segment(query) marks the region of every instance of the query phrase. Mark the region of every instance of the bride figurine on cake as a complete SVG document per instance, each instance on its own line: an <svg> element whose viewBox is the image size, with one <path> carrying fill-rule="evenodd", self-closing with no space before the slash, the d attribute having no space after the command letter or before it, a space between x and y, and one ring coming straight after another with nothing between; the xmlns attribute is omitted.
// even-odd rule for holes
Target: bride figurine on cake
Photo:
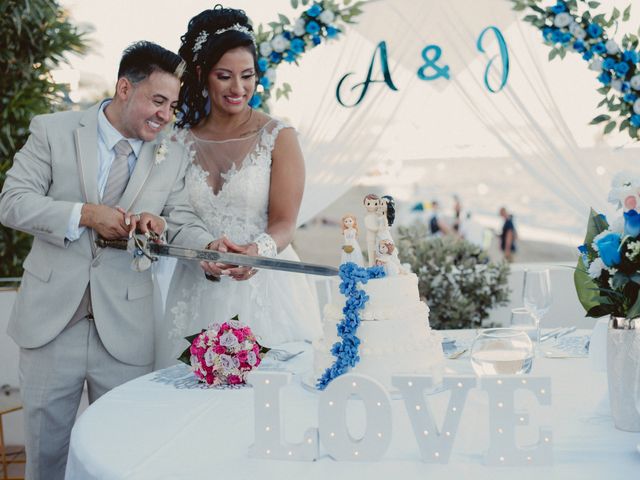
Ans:
<svg viewBox="0 0 640 480"><path fill-rule="evenodd" d="M344 241L342 248L341 263L353 262L357 265L362 267L364 263L361 249L357 239L358 235L358 231L357 220L355 216L351 214L348 214L343 216L341 224L343 233Z"/></svg>

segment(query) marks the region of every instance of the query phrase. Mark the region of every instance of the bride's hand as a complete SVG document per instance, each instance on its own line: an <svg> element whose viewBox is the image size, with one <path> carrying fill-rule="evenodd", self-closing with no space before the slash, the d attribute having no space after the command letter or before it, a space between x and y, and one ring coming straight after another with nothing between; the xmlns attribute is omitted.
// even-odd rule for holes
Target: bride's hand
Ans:
<svg viewBox="0 0 640 480"><path fill-rule="evenodd" d="M206 262L202 261L201 266L207 277L218 278L223 275L228 275L237 280L245 280L252 277L258 271L250 267L241 267L234 265L212 262ZM239 245L231 241L225 235L207 245L207 249L223 252L228 252L255 256L258 254L257 245L253 243L245 245Z"/></svg>
<svg viewBox="0 0 640 480"><path fill-rule="evenodd" d="M247 267L235 267L228 270L228 275L235 279L239 281L246 280L250 278L258 272L255 268ZM239 253L250 256L258 256L258 246L254 243L250 243L245 245L235 245L234 253Z"/></svg>

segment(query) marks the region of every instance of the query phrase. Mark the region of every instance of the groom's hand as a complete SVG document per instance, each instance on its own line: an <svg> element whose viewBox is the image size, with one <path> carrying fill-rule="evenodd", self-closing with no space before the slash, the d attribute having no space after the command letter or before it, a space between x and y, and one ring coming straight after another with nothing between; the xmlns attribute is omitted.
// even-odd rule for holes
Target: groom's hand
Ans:
<svg viewBox="0 0 640 480"><path fill-rule="evenodd" d="M96 231L100 237L110 240L125 238L128 234L128 230L125 224L123 216L119 211L114 208L105 205L93 204L83 204L81 211L80 226L88 227Z"/></svg>
<svg viewBox="0 0 640 480"><path fill-rule="evenodd" d="M129 229L128 233L130 238L136 230L144 234L152 232L159 236L164 232L166 225L165 220L156 215L146 212L139 214L132 214L117 206L117 210L124 216L124 221Z"/></svg>

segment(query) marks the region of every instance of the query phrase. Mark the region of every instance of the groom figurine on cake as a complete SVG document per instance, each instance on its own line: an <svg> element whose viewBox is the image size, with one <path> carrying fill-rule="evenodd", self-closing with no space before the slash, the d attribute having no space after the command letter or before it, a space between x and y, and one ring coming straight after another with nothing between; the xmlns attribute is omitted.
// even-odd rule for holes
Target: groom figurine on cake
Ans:
<svg viewBox="0 0 640 480"><path fill-rule="evenodd" d="M34 235L33 246L23 265L25 271L7 331L20 347L20 379L26 429L27 479L55 480L64 478L70 433L86 381L90 403L112 388L152 370L154 326L152 300L153 287L150 273L131 270L131 255L125 251L96 248L97 237L108 239L125 238L136 225L141 232L167 233L170 242L192 248L219 247L190 208L183 183L189 156L171 150L182 147L175 142L165 145L159 133L172 120L178 97L184 62L175 54L150 42L139 42L126 49L121 60L114 98L81 112L70 111L38 116L32 120L29 139L15 157L0 196L0 220L4 225Z"/></svg>

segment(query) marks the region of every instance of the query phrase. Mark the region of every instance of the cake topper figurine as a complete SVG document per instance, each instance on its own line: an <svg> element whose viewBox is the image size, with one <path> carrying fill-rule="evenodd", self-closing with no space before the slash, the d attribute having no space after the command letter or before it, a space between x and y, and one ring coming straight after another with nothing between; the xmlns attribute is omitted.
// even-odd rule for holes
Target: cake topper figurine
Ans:
<svg viewBox="0 0 640 480"><path fill-rule="evenodd" d="M367 212L366 212L364 223L366 230L367 251L368 257L368 266L373 266L375 263L375 257L377 249L376 240L376 235L378 231L380 223L380 213L379 209L380 205L380 200L378 196L374 194L369 194L365 196L363 203Z"/></svg>
<svg viewBox="0 0 640 480"><path fill-rule="evenodd" d="M386 272L389 276L408 273L399 260L398 251L394 243L390 232L390 228L393 224L395 219L395 202L392 196L386 195L379 200L379 205L377 213L378 227L376 234L376 252L375 263L384 267Z"/></svg>
<svg viewBox="0 0 640 480"><path fill-rule="evenodd" d="M355 216L351 214L347 214L342 217L341 223L344 240L342 248L341 263L352 262L361 267L363 267L364 263L361 249L357 239L358 235L358 231L357 220Z"/></svg>

